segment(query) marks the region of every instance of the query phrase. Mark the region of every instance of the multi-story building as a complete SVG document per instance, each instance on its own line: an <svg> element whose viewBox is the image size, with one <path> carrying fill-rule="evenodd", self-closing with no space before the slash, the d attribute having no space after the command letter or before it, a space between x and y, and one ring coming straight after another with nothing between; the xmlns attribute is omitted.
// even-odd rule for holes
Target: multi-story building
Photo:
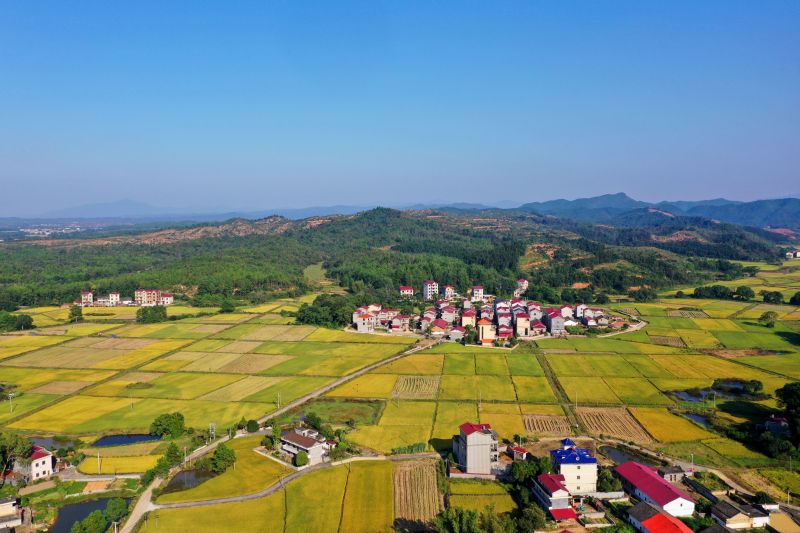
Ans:
<svg viewBox="0 0 800 533"><path fill-rule="evenodd" d="M564 476L560 474L550 474L546 473L538 476L533 487L533 494L540 503L550 514L556 521L572 519L576 519L577 515L571 505L571 494L564 484L565 480Z"/></svg>
<svg viewBox="0 0 800 533"><path fill-rule="evenodd" d="M478 300L483 300L484 298L484 287L479 285L477 285L472 287L472 299L473 301Z"/></svg>
<svg viewBox="0 0 800 533"><path fill-rule="evenodd" d="M445 285L443 289L443 295L445 300L449 300L455 297L456 292L454 287L450 285Z"/></svg>
<svg viewBox="0 0 800 533"><path fill-rule="evenodd" d="M553 308L545 308L541 318L543 323L547 326L549 332L553 335L562 335L566 333L565 324L565 320L559 309Z"/></svg>
<svg viewBox="0 0 800 533"><path fill-rule="evenodd" d="M422 287L423 297L426 300L434 300L438 298L439 292L439 287L438 283L434 281L429 280L424 282Z"/></svg>
<svg viewBox="0 0 800 533"><path fill-rule="evenodd" d="M0 531L13 531L23 523L23 513L19 506L18 498L15 496L6 497L0 498Z"/></svg>
<svg viewBox="0 0 800 533"><path fill-rule="evenodd" d="M82 291L81 294L80 306L93 306L94 302L94 297L93 292L89 291Z"/></svg>
<svg viewBox="0 0 800 533"><path fill-rule="evenodd" d="M111 292L108 296L109 305L112 306L116 306L120 305L121 301L120 300L120 293L118 292Z"/></svg>
<svg viewBox="0 0 800 533"><path fill-rule="evenodd" d="M459 426L460 434L453 436L453 452L460 469L467 473L489 475L498 469L499 463L498 438L496 433L489 424L478 424L466 422Z"/></svg>
<svg viewBox="0 0 800 533"><path fill-rule="evenodd" d="M157 305L161 299L161 290L157 289L136 289L134 293L134 300L138 306L153 306Z"/></svg>
<svg viewBox="0 0 800 533"><path fill-rule="evenodd" d="M377 317L370 313L365 312L358 315L355 321L356 329L359 333L373 333L375 329L377 322Z"/></svg>
<svg viewBox="0 0 800 533"><path fill-rule="evenodd" d="M561 448L550 451L554 466L558 469L558 473L564 477L564 485L570 493L578 495L596 492L597 478L597 460L586 448L579 448L570 438L566 438L561 441Z"/></svg>
<svg viewBox="0 0 800 533"><path fill-rule="evenodd" d="M496 330L492 322L486 318L482 318L477 322L478 333L478 337L481 344L492 344L496 337Z"/></svg>
<svg viewBox="0 0 800 533"><path fill-rule="evenodd" d="M31 453L27 460L14 462L14 472L23 478L28 482L49 478L53 474L55 465L55 458L52 453L43 447L34 444L31 449Z"/></svg>
<svg viewBox="0 0 800 533"><path fill-rule="evenodd" d="M412 286L400 286L399 289L399 293L401 297L413 297L414 295L414 290Z"/></svg>

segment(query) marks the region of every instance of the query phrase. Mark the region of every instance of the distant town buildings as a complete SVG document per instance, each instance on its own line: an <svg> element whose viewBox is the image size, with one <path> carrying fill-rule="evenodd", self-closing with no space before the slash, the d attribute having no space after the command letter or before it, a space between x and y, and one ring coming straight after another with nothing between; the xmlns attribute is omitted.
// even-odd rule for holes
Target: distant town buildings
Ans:
<svg viewBox="0 0 800 533"><path fill-rule="evenodd" d="M79 299L74 301L74 304L83 307L106 307L129 306L156 306L154 305L168 306L174 304L174 298L173 294L157 289L137 289L134 293L134 299L122 299L119 292L111 292L107 296L95 298L94 293L90 291L82 291Z"/></svg>
<svg viewBox="0 0 800 533"><path fill-rule="evenodd" d="M800 250L796 250L792 251L786 252L786 259L800 259Z"/></svg>
<svg viewBox="0 0 800 533"><path fill-rule="evenodd" d="M453 436L452 443L453 453L460 469L466 473L471 474L490 475L499 468L499 460L498 437L496 433L489 424L482 424L466 422L459 426L459 434Z"/></svg>

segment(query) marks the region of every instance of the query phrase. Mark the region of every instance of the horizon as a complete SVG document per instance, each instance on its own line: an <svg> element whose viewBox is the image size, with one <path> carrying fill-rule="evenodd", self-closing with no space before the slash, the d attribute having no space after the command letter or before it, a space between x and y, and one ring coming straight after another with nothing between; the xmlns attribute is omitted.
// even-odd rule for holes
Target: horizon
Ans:
<svg viewBox="0 0 800 533"><path fill-rule="evenodd" d="M9 4L6 9L7 28L0 37L0 67L7 76L0 88L0 111L5 127L0 130L1 185L0 217L32 217L73 207L130 200L184 212L217 213L314 207L473 203L490 205L592 197L621 190L637 200L651 202L724 198L740 201L798 196L796 170L800 165L800 37L794 27L800 4L784 0L765 4L714 1L701 4L678 2L667 6L643 3L533 5L517 1L502 6L398 5L347 2L335 5L239 4L223 8L182 3L115 6L97 2L79 12L54 2Z"/></svg>

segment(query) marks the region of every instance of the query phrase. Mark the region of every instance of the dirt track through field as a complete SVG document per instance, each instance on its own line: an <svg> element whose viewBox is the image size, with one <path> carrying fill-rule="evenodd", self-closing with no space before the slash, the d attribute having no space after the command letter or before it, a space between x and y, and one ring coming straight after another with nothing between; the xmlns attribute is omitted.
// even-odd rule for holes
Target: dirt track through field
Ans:
<svg viewBox="0 0 800 533"><path fill-rule="evenodd" d="M645 443L651 443L653 439L625 408L591 408L586 407L577 409L577 413L583 423L590 432L597 435L606 435L630 441Z"/></svg>
<svg viewBox="0 0 800 533"><path fill-rule="evenodd" d="M427 522L434 518L442 508L442 499L438 489L436 467L434 461L404 461L395 464L394 476L395 514L396 519L418 522Z"/></svg>

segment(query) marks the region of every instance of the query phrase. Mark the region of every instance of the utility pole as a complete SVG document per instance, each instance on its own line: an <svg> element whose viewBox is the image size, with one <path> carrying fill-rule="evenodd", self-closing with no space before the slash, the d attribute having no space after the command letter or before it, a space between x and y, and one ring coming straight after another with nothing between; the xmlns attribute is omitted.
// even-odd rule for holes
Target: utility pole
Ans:
<svg viewBox="0 0 800 533"><path fill-rule="evenodd" d="M10 392L9 391L8 395L10 410L11 413L13 413L13 399L16 395L16 393Z"/></svg>
<svg viewBox="0 0 800 533"><path fill-rule="evenodd" d="M185 466L187 459L187 448L188 447L184 446L184 459L183 463Z"/></svg>
<svg viewBox="0 0 800 533"><path fill-rule="evenodd" d="M98 476L101 472L101 465L100 452L98 449L97 456L97 470Z"/></svg>
<svg viewBox="0 0 800 533"><path fill-rule="evenodd" d="M118 526L119 522L115 521L113 522L114 528L114 533L118 533Z"/></svg>

